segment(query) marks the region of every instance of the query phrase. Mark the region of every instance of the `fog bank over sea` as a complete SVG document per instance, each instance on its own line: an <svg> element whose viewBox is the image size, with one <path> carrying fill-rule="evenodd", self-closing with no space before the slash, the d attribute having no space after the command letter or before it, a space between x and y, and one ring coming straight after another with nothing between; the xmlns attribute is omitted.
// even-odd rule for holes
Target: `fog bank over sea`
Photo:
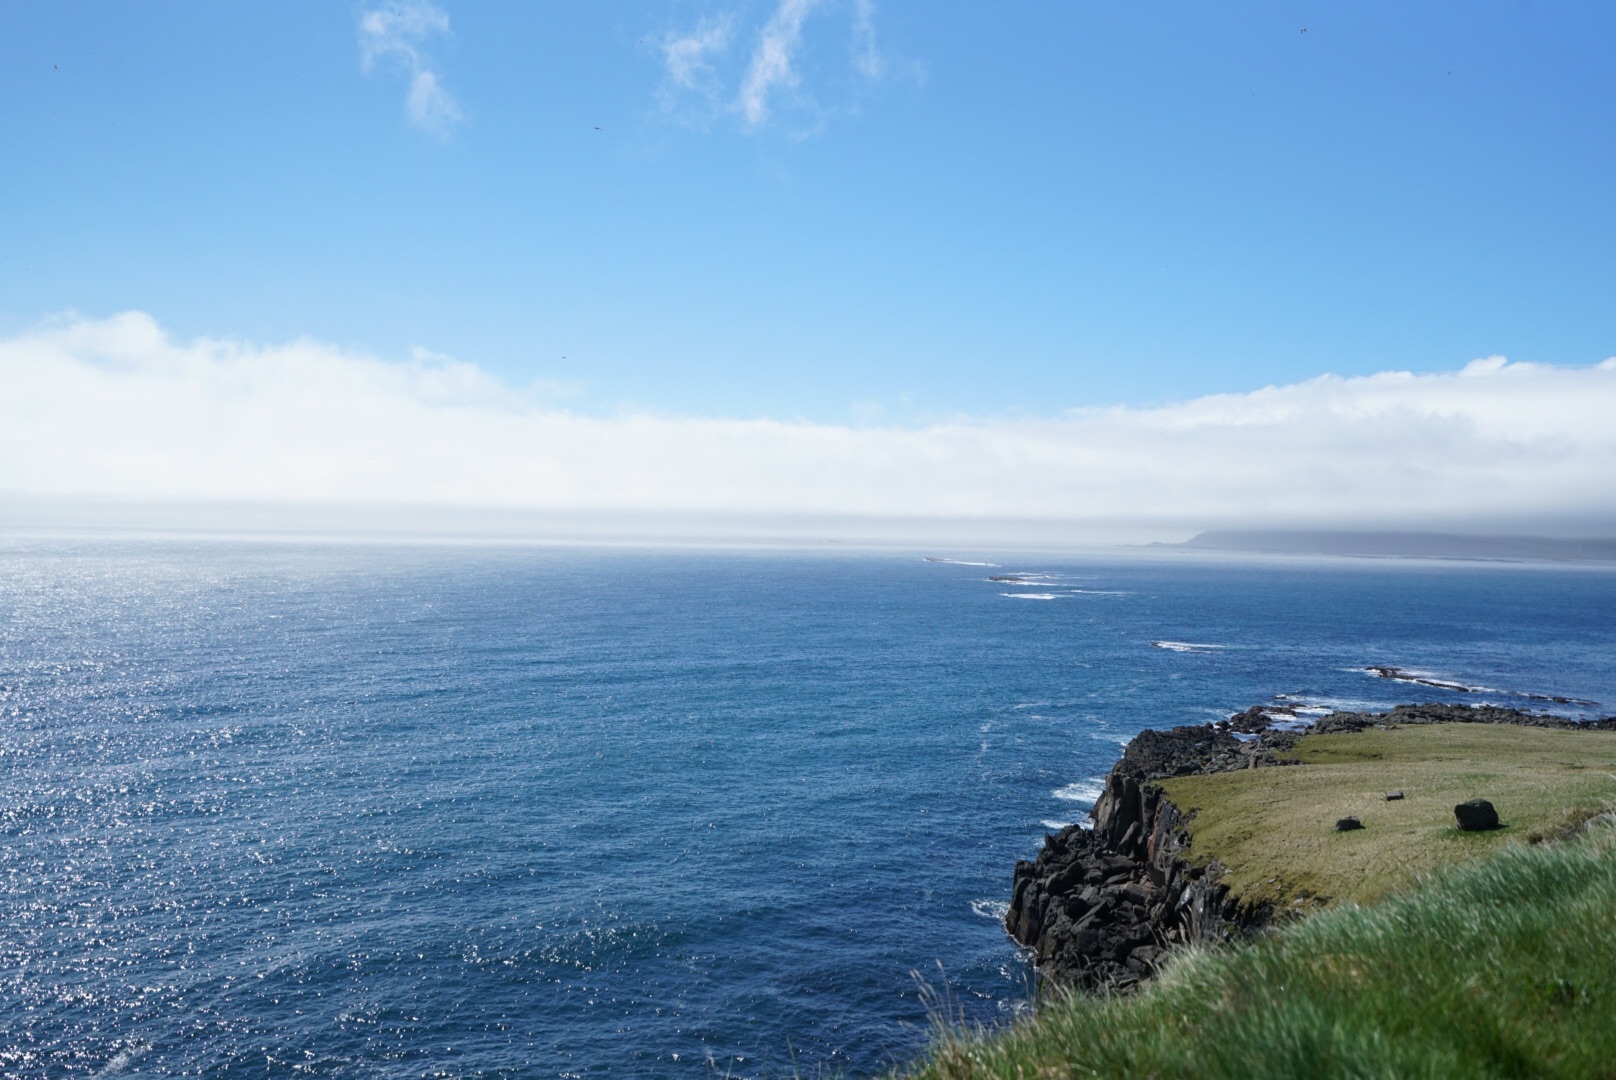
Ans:
<svg viewBox="0 0 1616 1080"><path fill-rule="evenodd" d="M1338 531L1237 528L1204 531L1193 522L1152 519L1023 518L573 510L370 502L121 499L8 493L0 489L0 537L171 538L347 542L576 544L697 548L772 547L931 548L942 553L982 550L1064 553L1148 548L1184 556L1270 554L1578 562L1616 560L1616 527L1594 517L1478 523L1467 532L1397 531ZM1558 535L1528 535L1533 530L1552 530Z"/></svg>

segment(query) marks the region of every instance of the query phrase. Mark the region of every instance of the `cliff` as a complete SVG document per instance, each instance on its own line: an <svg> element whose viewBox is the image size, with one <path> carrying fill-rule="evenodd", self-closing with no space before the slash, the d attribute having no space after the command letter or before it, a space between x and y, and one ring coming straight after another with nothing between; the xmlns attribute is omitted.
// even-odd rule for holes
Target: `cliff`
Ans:
<svg viewBox="0 0 1616 1080"><path fill-rule="evenodd" d="M1228 888L1225 869L1214 860L1192 858L1186 816L1165 793L1162 783L1180 777L1292 765L1299 733L1269 730L1268 712L1256 707L1219 724L1140 733L1123 751L1092 811L1092 828L1073 826L1047 836L1037 860L1017 862L1006 930L1032 953L1041 978L1058 985L1087 989L1128 989L1150 975L1166 951L1189 943L1213 941L1266 926L1275 916L1268 902L1245 900ZM1581 724L1568 719L1488 707L1409 704L1382 714L1333 713L1311 726L1315 734L1346 734L1369 728L1455 723L1505 724L1545 728L1616 730L1616 719Z"/></svg>
<svg viewBox="0 0 1616 1080"><path fill-rule="evenodd" d="M1295 736L1270 731L1247 743L1211 725L1142 732L1129 743L1092 811L1092 829L1074 825L1047 837L1037 860L1017 862L1006 928L1016 941L1033 952L1040 976L1056 983L1088 989L1130 987L1152 971L1165 948L1224 937L1231 929L1263 921L1266 913L1242 911L1221 883L1219 867L1190 864L1184 818L1154 781L1169 777L1278 765Z"/></svg>

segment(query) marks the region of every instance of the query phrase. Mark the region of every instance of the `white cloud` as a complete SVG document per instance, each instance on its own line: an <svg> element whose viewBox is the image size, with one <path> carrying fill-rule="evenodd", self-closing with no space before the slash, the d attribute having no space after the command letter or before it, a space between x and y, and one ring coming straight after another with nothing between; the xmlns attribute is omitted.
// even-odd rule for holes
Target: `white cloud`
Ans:
<svg viewBox="0 0 1616 1080"><path fill-rule="evenodd" d="M801 82L793 66L796 52L800 49L803 23L810 13L821 4L821 0L782 0L779 6L761 33L738 98L737 105L748 123L754 126L760 125L768 119L770 111L769 99L779 89L795 89Z"/></svg>
<svg viewBox="0 0 1616 1080"><path fill-rule="evenodd" d="M357 501L560 510L1126 521L1187 528L1252 524L1444 527L1471 522L1616 519L1616 358L1585 369L1481 360L1457 372L1334 377L1153 407L1084 410L1045 419L963 419L909 429L632 413L601 418L564 410L538 394L509 387L476 366L424 354L393 364L307 340L269 346L211 339L175 342L147 315L130 312L111 319L58 321L0 341L0 487L12 495L96 495L131 499Z"/></svg>
<svg viewBox="0 0 1616 1080"><path fill-rule="evenodd" d="M378 58L399 57L413 67L420 67L424 63L416 44L433 35L448 33L450 27L447 13L424 0L398 0L392 3L361 13L359 26L362 62L367 72Z"/></svg>
<svg viewBox="0 0 1616 1080"><path fill-rule="evenodd" d="M442 88L435 73L424 69L413 74L407 102L407 110L411 120L418 126L431 131L444 132L462 117L457 105Z"/></svg>
<svg viewBox="0 0 1616 1080"><path fill-rule="evenodd" d="M874 5L872 0L854 0L853 38L853 61L855 69L868 80L875 81L883 77L886 72L887 63L877 47L874 22Z"/></svg>
<svg viewBox="0 0 1616 1080"><path fill-rule="evenodd" d="M855 78L848 82L867 85L885 78L889 66L876 41L873 0L779 0L768 19L758 30L741 66L719 63L734 39L739 15L733 11L702 23L696 30L665 37L661 48L667 79L660 93L665 108L691 118L692 109L681 107L683 97L696 99L695 119L704 123L726 113L740 117L747 128L759 131L779 114L793 111L811 116L814 128L837 109L823 107L805 86L800 62L805 48L805 26L821 9L837 12L846 20L822 20L829 25L851 26L851 47L847 58ZM834 73L833 65L823 71Z"/></svg>
<svg viewBox="0 0 1616 1080"><path fill-rule="evenodd" d="M713 58L727 50L731 40L734 24L733 16L726 16L715 21L705 22L694 31L670 36L663 42L662 49L667 74L672 83L679 88L692 90L704 87L714 76Z"/></svg>
<svg viewBox="0 0 1616 1080"><path fill-rule="evenodd" d="M449 17L443 10L424 0L396 0L391 3L362 12L359 21L359 38L362 69L368 73L380 62L396 63L410 77L405 109L411 121L421 128L443 135L463 116L457 105L444 89L422 46L427 39L450 32Z"/></svg>

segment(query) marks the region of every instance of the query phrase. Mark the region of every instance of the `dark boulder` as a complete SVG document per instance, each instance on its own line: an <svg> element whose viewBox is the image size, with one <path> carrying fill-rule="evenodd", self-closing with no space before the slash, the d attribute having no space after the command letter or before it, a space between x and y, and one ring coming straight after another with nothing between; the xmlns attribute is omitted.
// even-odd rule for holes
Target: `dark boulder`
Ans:
<svg viewBox="0 0 1616 1080"><path fill-rule="evenodd" d="M1244 734L1260 734L1268 729L1271 722L1268 712L1261 706L1253 706L1242 712L1233 714L1228 721L1217 726L1223 729Z"/></svg>
<svg viewBox="0 0 1616 1080"><path fill-rule="evenodd" d="M1454 809L1458 827L1462 831L1485 831L1498 828L1500 824L1496 809L1488 800L1477 798L1456 805Z"/></svg>
<svg viewBox="0 0 1616 1080"><path fill-rule="evenodd" d="M1400 790L1388 791L1385 796L1386 801L1399 801L1404 799L1404 793Z"/></svg>
<svg viewBox="0 0 1616 1080"><path fill-rule="evenodd" d="M1336 711L1325 716L1314 723L1312 732L1319 734L1355 733L1373 725L1379 719L1375 715Z"/></svg>
<svg viewBox="0 0 1616 1080"><path fill-rule="evenodd" d="M1356 816L1348 816L1337 820L1335 824L1335 830L1340 832L1359 830L1364 828L1362 823Z"/></svg>

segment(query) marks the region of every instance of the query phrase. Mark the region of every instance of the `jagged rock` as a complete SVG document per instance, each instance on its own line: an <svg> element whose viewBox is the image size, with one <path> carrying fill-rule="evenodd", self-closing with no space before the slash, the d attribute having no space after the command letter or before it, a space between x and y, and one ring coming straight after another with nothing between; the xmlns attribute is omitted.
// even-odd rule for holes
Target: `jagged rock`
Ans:
<svg viewBox="0 0 1616 1080"><path fill-rule="evenodd" d="M1335 830L1341 832L1360 830L1364 828L1362 823L1356 816L1347 816L1337 820L1335 824Z"/></svg>
<svg viewBox="0 0 1616 1080"><path fill-rule="evenodd" d="M1270 715L1261 706L1253 706L1241 712L1233 714L1225 723L1217 726L1243 734L1258 734L1268 729L1271 723Z"/></svg>
<svg viewBox="0 0 1616 1080"><path fill-rule="evenodd" d="M1472 706L1437 703L1399 705L1382 714L1336 712L1320 719L1311 730L1318 733L1360 730L1371 725L1454 723L1479 723L1569 729L1600 730L1616 730L1616 717L1581 722L1573 718L1492 706Z"/></svg>
<svg viewBox="0 0 1616 1080"><path fill-rule="evenodd" d="M1141 883L1136 882L1124 885L1120 891L1122 897L1138 904L1145 904L1148 900L1150 893L1149 889Z"/></svg>
<svg viewBox="0 0 1616 1080"><path fill-rule="evenodd" d="M1459 830L1464 831L1485 831L1498 828L1500 823L1496 809L1487 799L1476 798L1456 805L1454 810Z"/></svg>
<svg viewBox="0 0 1616 1080"><path fill-rule="evenodd" d="M1218 868L1191 865L1183 852L1186 842L1183 818L1154 781L1165 777L1278 764L1275 754L1294 744L1294 737L1275 740L1269 732L1257 742L1243 742L1210 726L1143 732L1129 744L1093 809L1094 829L1070 828L1049 836L1036 861L1018 863L1006 928L1017 941L1032 950L1042 977L1065 986L1127 988L1154 970L1162 943L1182 944L1219 938L1243 915L1229 905Z"/></svg>
<svg viewBox="0 0 1616 1080"><path fill-rule="evenodd" d="M1386 792L1385 797L1386 801L1399 801L1404 799L1404 793L1400 790Z"/></svg>
<svg viewBox="0 0 1616 1080"><path fill-rule="evenodd" d="M1127 962L1129 968L1141 974L1147 973L1153 970L1161 950L1155 945L1143 945L1133 949Z"/></svg>
<svg viewBox="0 0 1616 1080"><path fill-rule="evenodd" d="M1376 718L1370 715L1344 712L1334 712L1319 719L1313 726L1312 731L1321 734L1350 733L1360 731L1376 723Z"/></svg>

